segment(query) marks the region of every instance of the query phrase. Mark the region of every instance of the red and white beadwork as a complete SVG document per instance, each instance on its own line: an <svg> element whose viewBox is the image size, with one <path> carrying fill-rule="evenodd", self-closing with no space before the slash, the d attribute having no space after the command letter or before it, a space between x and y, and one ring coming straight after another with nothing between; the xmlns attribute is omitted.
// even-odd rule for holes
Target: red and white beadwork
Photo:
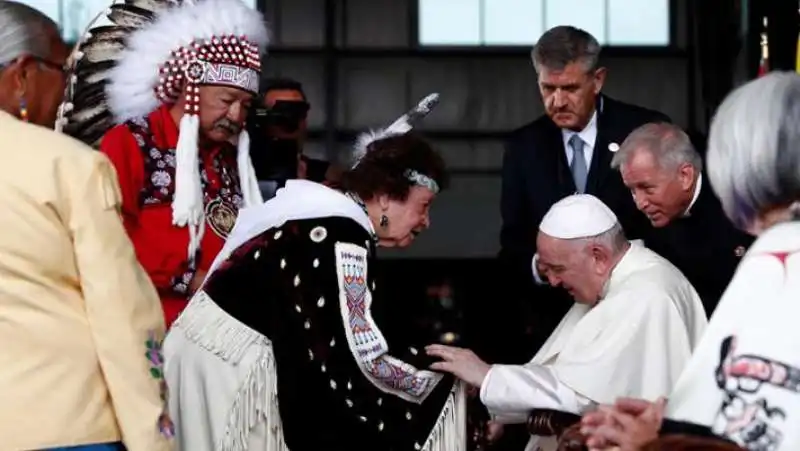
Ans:
<svg viewBox="0 0 800 451"><path fill-rule="evenodd" d="M194 41L187 46L183 46L171 52L171 57L159 68L159 80L155 90L156 95L161 102L170 103L176 101L186 87L186 114L199 114L199 85L218 85L236 87L257 95L261 68L258 47L243 36L226 35L205 40Z"/></svg>

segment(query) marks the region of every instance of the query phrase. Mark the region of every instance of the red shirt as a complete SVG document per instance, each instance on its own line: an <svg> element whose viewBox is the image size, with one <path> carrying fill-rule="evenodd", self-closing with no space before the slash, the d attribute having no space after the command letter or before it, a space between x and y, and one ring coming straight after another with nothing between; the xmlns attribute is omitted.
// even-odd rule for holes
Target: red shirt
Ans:
<svg viewBox="0 0 800 451"><path fill-rule="evenodd" d="M122 209L124 224L136 250L138 259L159 291L168 327L188 303L190 282L197 271L207 271L221 249L234 223L238 209L243 204L236 161L236 148L229 144L200 150L200 166L206 218L205 230L194 268L190 267L188 255L189 228L173 226L171 205L174 195L175 163L175 149L178 138L178 129L165 105L144 118L116 126L107 132L101 143L101 151L105 153L116 168L122 195Z"/></svg>

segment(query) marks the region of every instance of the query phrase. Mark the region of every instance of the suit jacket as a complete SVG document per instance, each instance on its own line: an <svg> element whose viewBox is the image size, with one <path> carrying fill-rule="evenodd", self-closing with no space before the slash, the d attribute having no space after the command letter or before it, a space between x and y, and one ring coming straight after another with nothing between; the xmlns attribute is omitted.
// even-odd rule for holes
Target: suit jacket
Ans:
<svg viewBox="0 0 800 451"><path fill-rule="evenodd" d="M664 227L650 229L645 239L646 245L678 267L692 284L702 299L707 315L710 316L728 285L742 257L753 241L753 237L735 228L726 216L709 183L708 178L704 176L699 195L688 216L674 220Z"/></svg>
<svg viewBox="0 0 800 451"><path fill-rule="evenodd" d="M559 200L577 192L567 161L561 130L548 116L544 115L533 122L513 132L507 142L503 161L501 207L502 222L500 259L508 279L509 297L520 298L536 312L536 322L533 341L536 349L544 341L571 304L563 291L545 287L534 287L531 265L532 258L536 250L536 239L539 224L551 206ZM624 186L619 172L609 167L614 153L609 150L609 143L621 144L633 129L650 122L670 122L669 118L662 113L617 101L606 96L598 96L597 135L588 176L586 192L596 196L609 206L617 215L629 238L640 238L649 226L644 215L637 211L629 190ZM523 313L514 317L529 323L529 314ZM530 357L529 348L526 358Z"/></svg>
<svg viewBox="0 0 800 451"><path fill-rule="evenodd" d="M72 139L39 126L26 124L0 111L0 147L6 149L0 171L0 228L0 339L4 345L0 357L0 448L7 450L29 450L123 441L129 451L157 451L171 449L169 440L160 433L160 424L168 425L162 394L160 343L164 333L164 322L156 292L136 258L119 216L120 194L113 168L105 156Z"/></svg>

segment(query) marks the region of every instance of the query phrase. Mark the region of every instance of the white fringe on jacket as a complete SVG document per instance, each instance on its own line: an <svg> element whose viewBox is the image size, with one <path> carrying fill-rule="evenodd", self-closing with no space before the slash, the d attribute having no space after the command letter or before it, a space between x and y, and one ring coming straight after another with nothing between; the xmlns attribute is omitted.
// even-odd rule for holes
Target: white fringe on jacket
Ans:
<svg viewBox="0 0 800 451"><path fill-rule="evenodd" d="M271 343L266 337L243 324L219 308L208 295L201 291L197 293L172 327L165 341L164 348L166 363L165 373L170 392L170 414L176 426L178 449L182 451L290 451L284 441L278 406L276 364ZM463 384L456 383L437 421L424 444L419 447L419 451L466 451L466 396ZM237 386L231 386L232 381L236 381Z"/></svg>
<svg viewBox="0 0 800 451"><path fill-rule="evenodd" d="M178 389L176 395L171 388L170 403L176 398L178 405L169 408L176 425L178 447L183 451L289 451L284 441L278 407L276 365L271 343L266 337L243 324L219 308L208 295L201 291L197 293L171 329L165 342L166 375L169 386ZM191 423L181 424L187 418L195 418ZM231 381L236 381L238 387L229 387ZM219 390L232 396L220 395ZM198 399L205 394L207 399Z"/></svg>

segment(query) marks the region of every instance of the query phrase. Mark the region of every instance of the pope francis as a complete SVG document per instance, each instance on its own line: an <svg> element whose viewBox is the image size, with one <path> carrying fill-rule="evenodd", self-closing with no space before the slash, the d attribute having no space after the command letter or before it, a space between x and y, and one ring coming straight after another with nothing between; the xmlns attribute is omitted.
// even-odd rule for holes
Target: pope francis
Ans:
<svg viewBox="0 0 800 451"><path fill-rule="evenodd" d="M664 259L641 245L629 243L613 212L596 197L584 193L565 198L552 206L540 225L537 240L540 266L552 286L561 286L571 294L576 302L533 359L527 365L488 365L468 350L438 345L429 346L426 353L444 359L432 365L433 369L449 372L480 389L480 398L497 423L524 423L533 409L551 409L580 414L601 403L610 403L622 395L653 400L669 393L707 324L702 304L693 287L677 269ZM556 437L533 436L525 450L556 450Z"/></svg>

